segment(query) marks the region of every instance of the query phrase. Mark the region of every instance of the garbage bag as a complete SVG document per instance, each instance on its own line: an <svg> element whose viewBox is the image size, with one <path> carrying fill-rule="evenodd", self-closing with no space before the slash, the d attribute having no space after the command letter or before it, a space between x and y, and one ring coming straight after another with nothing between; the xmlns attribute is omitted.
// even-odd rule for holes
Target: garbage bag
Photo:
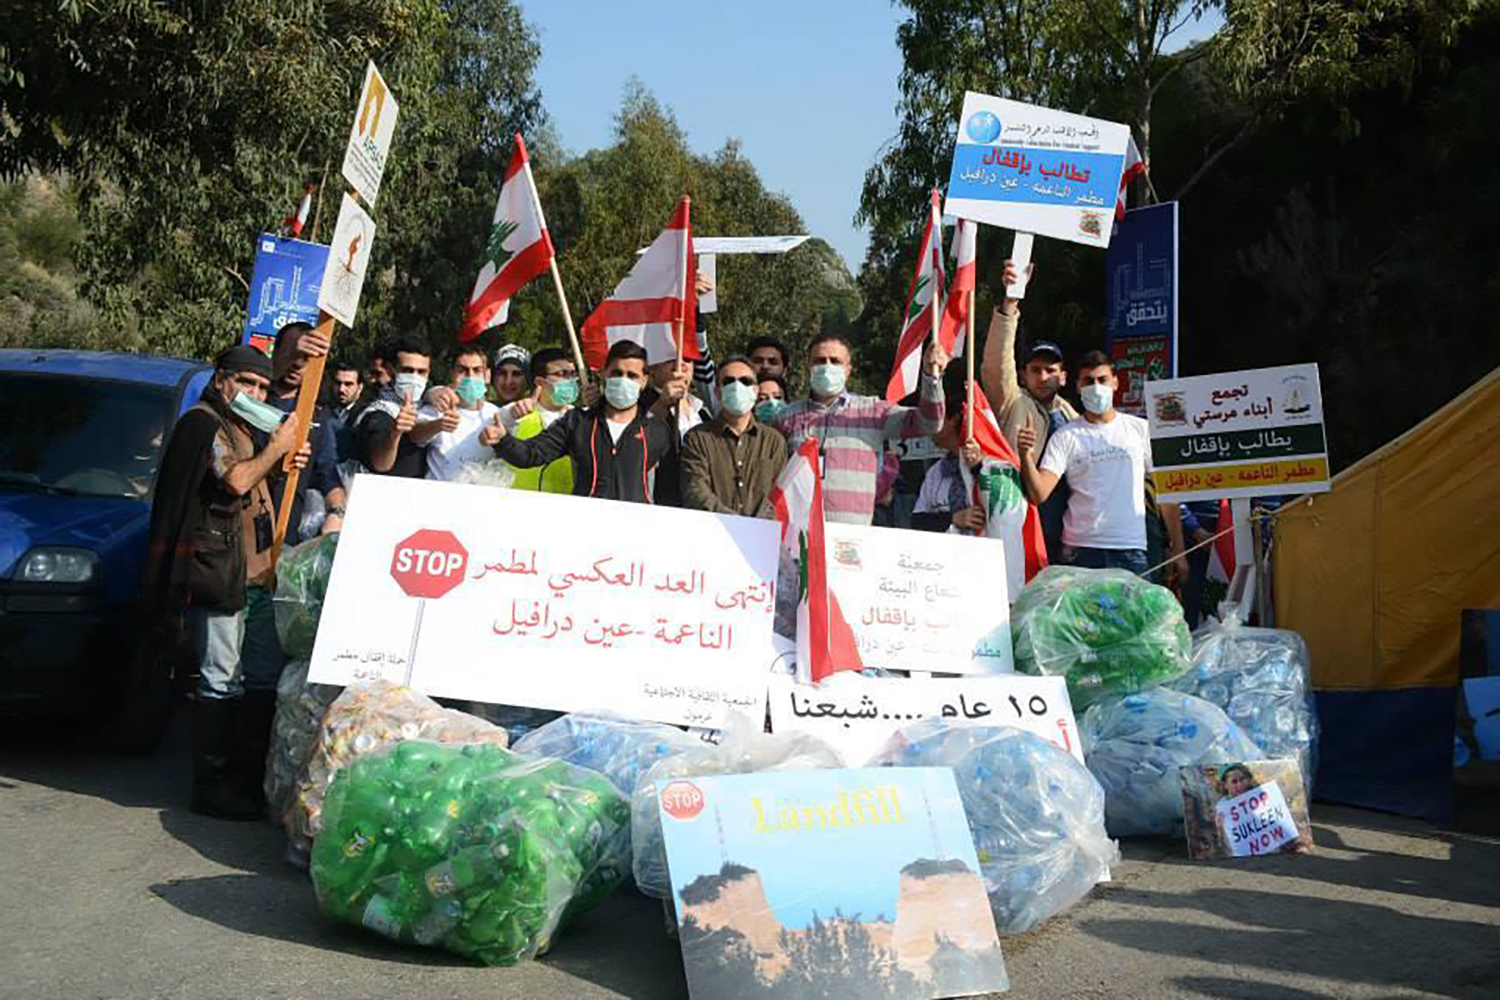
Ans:
<svg viewBox="0 0 1500 1000"><path fill-rule="evenodd" d="M1271 759L1296 759L1300 765L1305 789L1311 794L1316 767L1316 750L1319 726L1310 680L1310 658L1303 638L1294 631L1243 626L1232 614L1221 624L1206 625L1193 634L1192 669L1169 686L1196 696L1221 707Z"/></svg>
<svg viewBox="0 0 1500 1000"><path fill-rule="evenodd" d="M465 463L455 477L454 481L469 484L504 487L511 487L515 479L515 469L504 461L498 460Z"/></svg>
<svg viewBox="0 0 1500 1000"><path fill-rule="evenodd" d="M1163 687L1108 699L1089 707L1080 724L1086 763L1105 791L1105 821L1110 836L1151 835L1183 836L1183 811L1178 769L1183 765L1218 764L1263 758L1262 751L1220 708L1202 699Z"/></svg>
<svg viewBox="0 0 1500 1000"><path fill-rule="evenodd" d="M361 756L335 778L326 798L325 825L312 850L312 877L319 905L327 916L367 928L402 943L444 948L491 965L510 965L545 952L563 923L597 904L617 888L629 871L629 803L601 776L561 761L518 754L492 744L448 746L422 741L404 741L380 752Z"/></svg>
<svg viewBox="0 0 1500 1000"><path fill-rule="evenodd" d="M940 719L928 719L898 731L870 762L871 766L950 766L954 772L998 930L1003 933L1021 933L1070 907L1084 897L1120 857L1117 845L1105 831L1105 791L1087 768L1069 753L1032 734L1012 727L956 725Z"/></svg>
<svg viewBox="0 0 1500 1000"><path fill-rule="evenodd" d="M767 734L742 716L730 712L718 745L704 744L661 758L639 778L632 797L632 832L633 872L637 887L644 895L671 901L672 893L654 783L659 779L709 775L832 768L844 766L836 750L817 738L803 734Z"/></svg>
<svg viewBox="0 0 1500 1000"><path fill-rule="evenodd" d="M517 742L525 736L563 717L564 713L554 710L481 702L466 702L454 706L479 717L505 730L511 747L517 749ZM559 756L554 753L545 756Z"/></svg>
<svg viewBox="0 0 1500 1000"><path fill-rule="evenodd" d="M277 701L263 787L271 816L282 817L296 797L301 777L312 751L327 708L344 689L335 685L308 683L309 661L301 660L286 664L278 683ZM308 866L305 851L288 850L288 861L304 870Z"/></svg>
<svg viewBox="0 0 1500 1000"><path fill-rule="evenodd" d="M631 720L601 715L569 714L532 731L512 745L517 752L557 758L602 774L624 794L630 796L651 766L668 755L705 746L702 740L678 728L664 724Z"/></svg>
<svg viewBox="0 0 1500 1000"><path fill-rule="evenodd" d="M1016 671L1038 675L1064 675L1074 710L1080 712L1103 697L1136 692L1171 680L1190 669L1191 638L1180 606L1172 592L1123 570L1096 570L1054 565L1040 572L1021 591L1010 611Z"/></svg>
<svg viewBox="0 0 1500 1000"><path fill-rule="evenodd" d="M297 793L283 814L283 826L287 833L289 858L311 850L314 839L322 827L322 813L326 791L339 770L358 758L405 740L424 740L448 744L487 743L504 748L509 744L505 732L484 720L459 711L444 708L428 698L408 688L379 680L349 686L329 706L298 784Z"/></svg>
<svg viewBox="0 0 1500 1000"><path fill-rule="evenodd" d="M277 629L284 653L290 659L310 659L338 540L339 532L309 539L284 551L277 563L276 586L273 601Z"/></svg>

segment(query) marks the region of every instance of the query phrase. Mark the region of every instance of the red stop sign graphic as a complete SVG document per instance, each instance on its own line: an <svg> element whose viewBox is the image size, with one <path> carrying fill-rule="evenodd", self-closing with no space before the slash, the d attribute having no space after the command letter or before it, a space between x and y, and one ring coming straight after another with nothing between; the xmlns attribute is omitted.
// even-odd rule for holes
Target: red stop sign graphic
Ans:
<svg viewBox="0 0 1500 1000"><path fill-rule="evenodd" d="M464 578L468 555L467 551L450 531L422 529L397 544L393 554L390 574L408 596L424 598L440 598L456 587Z"/></svg>
<svg viewBox="0 0 1500 1000"><path fill-rule="evenodd" d="M691 782L678 780L668 785L661 791L661 804L664 811L677 820L690 820L696 818L703 810L705 803L705 797L699 788Z"/></svg>

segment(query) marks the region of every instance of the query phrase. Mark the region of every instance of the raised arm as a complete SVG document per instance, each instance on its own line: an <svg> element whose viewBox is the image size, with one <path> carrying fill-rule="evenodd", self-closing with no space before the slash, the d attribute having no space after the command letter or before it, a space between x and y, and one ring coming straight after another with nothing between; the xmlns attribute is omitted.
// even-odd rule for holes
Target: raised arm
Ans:
<svg viewBox="0 0 1500 1000"><path fill-rule="evenodd" d="M942 429L944 421L945 400L942 375L950 359L945 349L935 341L929 343L923 362L919 393L919 403L917 407L890 406L886 411L883 433L886 440L934 435Z"/></svg>
<svg viewBox="0 0 1500 1000"><path fill-rule="evenodd" d="M979 383L993 409L998 412L1020 392L1015 347L1020 314L1019 301L1005 297L993 313L987 336L978 374ZM1013 264L1008 259L1004 266L1003 280L1007 286L1014 283L1018 276Z"/></svg>

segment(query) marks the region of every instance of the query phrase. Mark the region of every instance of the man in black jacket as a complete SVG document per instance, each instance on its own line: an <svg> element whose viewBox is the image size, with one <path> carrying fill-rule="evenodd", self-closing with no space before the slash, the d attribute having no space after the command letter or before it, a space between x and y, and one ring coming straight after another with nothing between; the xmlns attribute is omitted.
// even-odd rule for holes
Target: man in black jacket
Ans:
<svg viewBox="0 0 1500 1000"><path fill-rule="evenodd" d="M575 495L647 503L654 502L651 478L659 462L676 447L676 431L670 410L686 392L689 376L683 371L662 386L656 403L649 411L639 406L641 392L648 382L646 351L639 344L620 340L610 347L603 370L603 397L594 407L572 409L539 435L523 442L509 435L498 418L481 432L481 442L493 446L498 457L519 468L542 466L568 455L574 462L573 491Z"/></svg>

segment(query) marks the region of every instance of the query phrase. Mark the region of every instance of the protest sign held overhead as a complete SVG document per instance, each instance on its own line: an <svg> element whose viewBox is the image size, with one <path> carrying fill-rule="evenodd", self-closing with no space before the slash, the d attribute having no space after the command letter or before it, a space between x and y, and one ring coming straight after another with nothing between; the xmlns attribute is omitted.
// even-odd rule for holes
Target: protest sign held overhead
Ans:
<svg viewBox="0 0 1500 1000"><path fill-rule="evenodd" d="M328 253L328 258L318 296L318 308L346 326L353 327L370 257L376 223L360 206L354 197L346 192Z"/></svg>
<svg viewBox="0 0 1500 1000"><path fill-rule="evenodd" d="M341 170L344 177L369 207L374 207L390 150L399 108L397 102L372 60L368 64Z"/></svg>
<svg viewBox="0 0 1500 1000"><path fill-rule="evenodd" d="M460 341L472 340L491 327L507 322L511 297L531 279L547 271L555 255L535 186L524 140L518 132L514 137L513 153L505 175L486 242L484 259L466 310Z"/></svg>
<svg viewBox="0 0 1500 1000"><path fill-rule="evenodd" d="M965 92L944 213L983 223L1098 247L1108 247L1130 136L1126 125L971 92Z"/></svg>
<svg viewBox="0 0 1500 1000"><path fill-rule="evenodd" d="M667 226L610 295L585 321L581 331L585 357L590 368L601 368L612 344L627 339L646 348L650 365L682 356L693 360L700 356L696 344L695 296L689 198L682 198Z"/></svg>
<svg viewBox="0 0 1500 1000"><path fill-rule="evenodd" d="M1117 410L1145 417L1145 383L1173 378L1177 373L1178 315L1178 202L1139 207L1124 214L1106 254L1106 348L1118 380L1114 404Z"/></svg>
<svg viewBox="0 0 1500 1000"><path fill-rule="evenodd" d="M764 710L765 674L777 654L771 642L777 555L776 525L769 521L459 484L362 475L351 497L314 648L310 677L314 682L342 684L382 677L432 695L561 710L605 710L640 719L716 727L730 708L757 719Z"/></svg>
<svg viewBox="0 0 1500 1000"><path fill-rule="evenodd" d="M245 327L241 339L270 353L276 333L286 324L299 321L314 324L318 321L320 289L330 249L320 244L262 234L257 239L257 250L252 275Z"/></svg>
<svg viewBox="0 0 1500 1000"><path fill-rule="evenodd" d="M1157 496L1164 500L1183 501L1325 492L1330 488L1328 460L1317 365L1303 364L1145 383Z"/></svg>

